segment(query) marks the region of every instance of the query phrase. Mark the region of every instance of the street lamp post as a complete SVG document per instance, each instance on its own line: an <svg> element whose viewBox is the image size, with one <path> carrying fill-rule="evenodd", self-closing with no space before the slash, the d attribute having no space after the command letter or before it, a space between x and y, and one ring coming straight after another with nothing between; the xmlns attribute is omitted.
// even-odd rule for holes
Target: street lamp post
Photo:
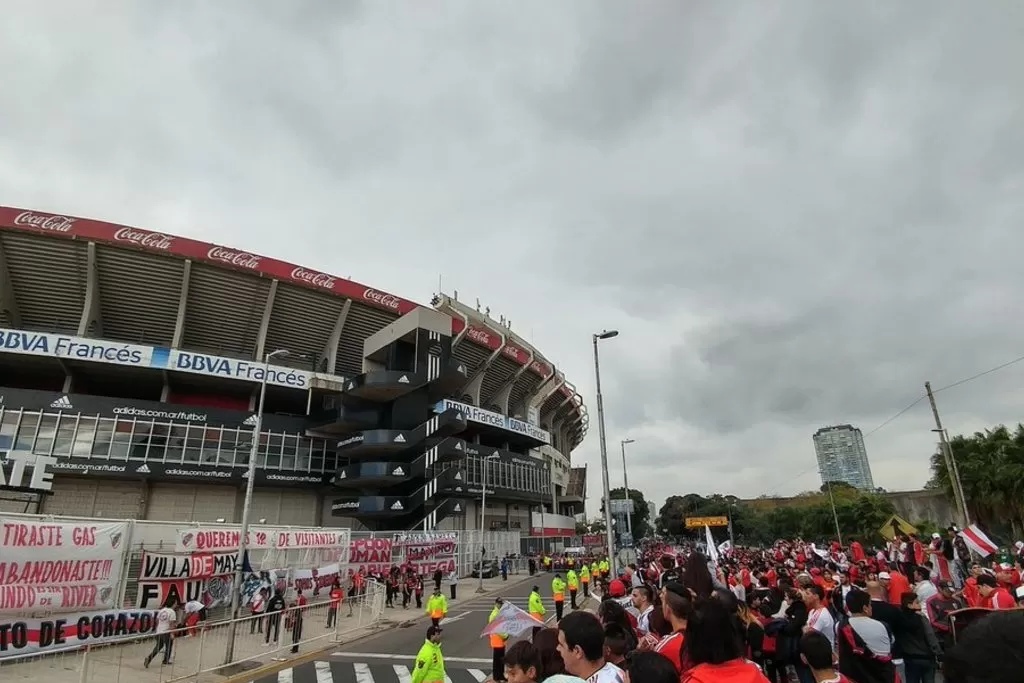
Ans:
<svg viewBox="0 0 1024 683"><path fill-rule="evenodd" d="M247 471L246 489L243 506L238 550L231 592L230 609L231 619L237 619L245 558L248 542L249 519L253 494L255 475L260 442L267 384L271 359L285 357L291 355L287 349L279 349L265 354L258 404ZM238 624L233 624L228 633L224 664L230 664L233 659L233 652L235 641L235 630Z"/></svg>
<svg viewBox="0 0 1024 683"><path fill-rule="evenodd" d="M477 594L484 593L483 582L484 558L484 550L483 541L485 530L486 504L487 490L487 465L488 461L499 458L499 454L493 454L483 458L481 462L482 466L482 492L480 518L481 536L481 557L478 567L478 581Z"/></svg>
<svg viewBox="0 0 1024 683"><path fill-rule="evenodd" d="M618 335L618 331L612 330L592 335L594 357L596 396L598 415L600 442L600 449L603 478L603 488L608 561L614 569L614 551L613 534L611 518L611 505L606 436L602 394L601 389L598 341L612 338Z"/></svg>
<svg viewBox="0 0 1024 683"><path fill-rule="evenodd" d="M628 483L628 478L626 460L626 445L636 442L632 439L625 439L620 442L621 447L623 468L624 486L624 496L626 508L627 531L632 538L631 510L630 498Z"/></svg>

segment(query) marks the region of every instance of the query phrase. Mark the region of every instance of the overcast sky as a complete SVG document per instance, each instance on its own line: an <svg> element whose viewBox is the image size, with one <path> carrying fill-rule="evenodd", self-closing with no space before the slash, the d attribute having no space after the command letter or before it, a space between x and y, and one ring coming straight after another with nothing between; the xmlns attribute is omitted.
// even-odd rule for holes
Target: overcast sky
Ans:
<svg viewBox="0 0 1024 683"><path fill-rule="evenodd" d="M8 0L0 27L0 203L98 218L224 243L353 278L425 303L439 283L504 315L575 383L589 403L592 429L572 459L591 464L590 492L600 496L599 453L590 334L607 326L623 333L603 346L602 363L613 486L621 482L620 439L632 437L630 480L660 505L672 493L790 494L819 486L810 435L822 425L849 421L868 433L921 394L925 379L940 387L1023 354L1024 144L1024 4L1013 2L597 2L405 2ZM895 491L924 485L934 441L926 402L866 438L876 484ZM938 395L946 425L953 433L1021 419L1024 412L1023 363Z"/></svg>

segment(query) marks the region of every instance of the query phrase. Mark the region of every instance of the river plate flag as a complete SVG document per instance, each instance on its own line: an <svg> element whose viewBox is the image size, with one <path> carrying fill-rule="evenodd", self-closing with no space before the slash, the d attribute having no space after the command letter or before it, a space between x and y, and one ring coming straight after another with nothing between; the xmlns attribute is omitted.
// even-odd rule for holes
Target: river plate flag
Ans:
<svg viewBox="0 0 1024 683"><path fill-rule="evenodd" d="M480 637L485 637L495 634L504 634L514 638L535 627L544 627L544 622L534 617L524 610L507 601L506 600L493 620L483 630Z"/></svg>

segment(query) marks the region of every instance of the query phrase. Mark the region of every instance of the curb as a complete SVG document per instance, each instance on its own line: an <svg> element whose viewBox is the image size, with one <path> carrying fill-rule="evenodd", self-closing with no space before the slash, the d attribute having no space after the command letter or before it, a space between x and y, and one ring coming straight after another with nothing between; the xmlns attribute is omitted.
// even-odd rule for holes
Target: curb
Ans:
<svg viewBox="0 0 1024 683"><path fill-rule="evenodd" d="M316 660L328 651L335 650L377 635L382 631L396 626L384 627L381 622L371 627L371 631L344 642L334 643L287 660L280 662L274 662L234 675L222 677L221 683L247 683L282 670L292 668ZM516 586L533 578L528 576L519 582L507 582L497 590L486 590L482 593L472 593L473 598L487 597L500 592L510 586ZM419 617L395 623L399 627L406 624L411 624L430 619L424 614Z"/></svg>

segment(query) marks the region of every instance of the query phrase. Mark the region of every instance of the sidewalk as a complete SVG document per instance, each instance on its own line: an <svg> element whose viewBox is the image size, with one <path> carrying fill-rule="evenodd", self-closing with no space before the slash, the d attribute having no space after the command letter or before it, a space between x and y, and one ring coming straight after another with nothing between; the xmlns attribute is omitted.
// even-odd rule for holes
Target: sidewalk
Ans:
<svg viewBox="0 0 1024 683"><path fill-rule="evenodd" d="M184 636L175 639L172 664L161 666L162 656L158 655L147 669L143 661L153 648L156 639L148 637L113 646L53 654L6 663L0 658L0 678L3 682L64 683L167 683L180 680L196 681L200 683L229 683L233 681L249 681L307 660L327 650L334 650L370 635L427 617L420 608L402 609L399 601L397 608L385 608L379 620L369 624L370 606L354 610L350 617L344 604L339 611L337 628L327 629L327 606L323 604L310 607L304 613L301 643L297 654L290 653L292 632L281 627L279 646L266 644L266 633L251 633L251 618L235 624L234 662L240 662L229 669L195 674L200 669L214 669L224 661L231 624L211 625L202 636ZM458 584L458 599L449 601L449 606L456 606L484 596L498 593L529 578L528 574L511 575L506 583L498 577L483 580L484 593L476 593L478 579L465 579ZM451 596L445 584L445 594Z"/></svg>

